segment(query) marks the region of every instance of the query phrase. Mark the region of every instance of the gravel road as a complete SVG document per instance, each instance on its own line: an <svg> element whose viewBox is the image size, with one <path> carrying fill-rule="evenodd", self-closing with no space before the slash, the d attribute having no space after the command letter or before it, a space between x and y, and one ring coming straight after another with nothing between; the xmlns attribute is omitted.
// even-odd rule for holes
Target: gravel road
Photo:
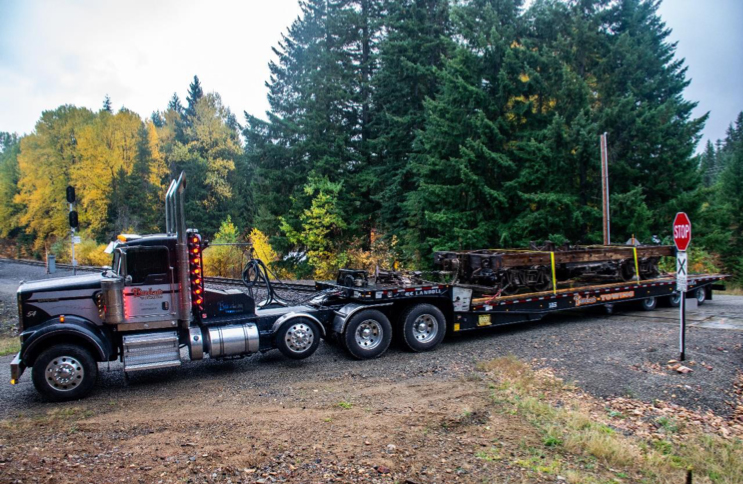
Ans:
<svg viewBox="0 0 743 484"><path fill-rule="evenodd" d="M678 333L676 310L668 308L650 312L635 311L632 307L620 308L612 317L582 310L553 316L541 322L451 336L434 352L413 354L394 345L380 360L353 361L338 347L324 343L311 358L298 362L288 360L275 351L238 360L186 362L180 368L135 374L126 382L116 363L102 364L98 386L90 398L93 405L112 401L140 400L144 398L165 399L174 394L192 394L195 401L209 399L215 383L226 392L252 398L258 396L282 398L292 386L313 381L357 384L427 379L442 381L460 378L473 372L476 362L511 354L535 365L553 368L557 374L599 397L629 396L648 401L661 399L695 409L708 409L724 416L730 412L729 404L733 381L743 367L743 296L715 296L714 300L690 312L691 325L687 335L687 361L694 372L682 375L666 368L667 362L677 357ZM10 356L0 357L0 384L6 385L0 393L0 419L20 413L27 415L48 411L50 405L42 402L34 391L28 371L17 386L8 386ZM14 295L19 280L46 277L43 268L0 262L0 296L5 304L14 310ZM15 312L8 310L4 316L4 326L14 323Z"/></svg>

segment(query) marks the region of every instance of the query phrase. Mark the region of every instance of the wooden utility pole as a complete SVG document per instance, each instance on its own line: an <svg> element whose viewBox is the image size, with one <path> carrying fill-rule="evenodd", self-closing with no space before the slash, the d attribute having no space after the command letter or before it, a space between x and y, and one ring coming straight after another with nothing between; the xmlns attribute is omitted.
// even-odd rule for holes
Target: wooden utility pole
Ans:
<svg viewBox="0 0 743 484"><path fill-rule="evenodd" d="M603 214L603 239L604 245L611 245L610 224L610 211L609 188L608 156L607 141L607 133L600 135L601 159L602 198Z"/></svg>

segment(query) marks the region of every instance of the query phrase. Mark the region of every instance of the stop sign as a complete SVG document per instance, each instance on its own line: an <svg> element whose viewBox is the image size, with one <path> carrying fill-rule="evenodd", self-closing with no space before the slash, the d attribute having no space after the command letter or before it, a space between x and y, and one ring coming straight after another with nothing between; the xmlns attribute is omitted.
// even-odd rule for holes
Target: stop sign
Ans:
<svg viewBox="0 0 743 484"><path fill-rule="evenodd" d="M691 240L691 223L686 213L680 212L675 217L673 225L673 236L675 245L679 251L686 251L687 248Z"/></svg>

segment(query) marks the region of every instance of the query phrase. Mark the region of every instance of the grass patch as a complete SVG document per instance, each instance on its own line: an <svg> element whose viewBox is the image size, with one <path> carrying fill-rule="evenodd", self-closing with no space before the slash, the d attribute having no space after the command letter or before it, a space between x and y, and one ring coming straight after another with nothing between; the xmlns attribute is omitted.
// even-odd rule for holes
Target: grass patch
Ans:
<svg viewBox="0 0 743 484"><path fill-rule="evenodd" d="M683 424L670 417L657 417L653 423L666 437L649 440L617 431L613 424L626 417L618 413L607 412L596 403L586 402L586 398L550 375L535 371L514 357L504 357L477 365L478 369L489 374L493 381L488 382L493 404L502 413L525 421L542 435L541 446L533 451L544 454L536 458L520 459L514 463L528 470L542 474L553 474L559 471L570 482L589 482L596 477L585 475L586 466L579 470L568 463L577 457L596 461L603 473L610 470L616 477L648 482L667 483L685 482L687 470L693 469L694 481L721 484L743 484L743 439L731 439L686 428ZM486 460L487 450L476 456Z"/></svg>
<svg viewBox="0 0 743 484"><path fill-rule="evenodd" d="M4 336L0 338L0 356L4 356L18 353L20 350L20 341L19 337L8 337Z"/></svg>
<svg viewBox="0 0 743 484"><path fill-rule="evenodd" d="M341 401L337 403L337 406L343 409L348 410L353 408L353 404L350 402L345 401Z"/></svg>

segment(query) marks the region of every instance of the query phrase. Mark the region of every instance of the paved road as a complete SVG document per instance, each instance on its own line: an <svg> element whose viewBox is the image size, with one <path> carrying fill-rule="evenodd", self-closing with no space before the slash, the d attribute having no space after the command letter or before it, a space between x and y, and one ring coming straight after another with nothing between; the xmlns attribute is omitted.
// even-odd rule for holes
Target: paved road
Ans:
<svg viewBox="0 0 743 484"><path fill-rule="evenodd" d="M476 362L511 354L537 365L553 367L558 374L600 397L627 395L647 400L662 399L694 408L711 409L719 413L728 413L733 382L743 367L743 296L717 296L698 309L690 310L687 356L696 363L693 373L682 375L665 369L666 361L677 357L678 332L676 310L668 308L648 313L620 307L617 314L610 316L587 311L576 311L553 316L541 322L449 337L436 351L415 355L394 345L380 360L352 361L338 348L326 343L309 359L298 362L287 360L276 351L239 360L186 362L179 368L134 374L127 384L116 363L102 365L98 386L88 401L88 405L106 405L112 401L135 403L148 395L159 398L186 392L196 401L207 401L224 392L243 395L248 399L257 395L281 397L288 395L287 389L298 383L373 385L380 381L418 381L428 378L442 380L466 377L474 371ZM27 372L17 386L8 386L10 356L0 357L0 418L23 414L43 413L54 407L41 401L36 395ZM0 297L12 297L19 278L31 279L43 272L43 268L0 263Z"/></svg>

